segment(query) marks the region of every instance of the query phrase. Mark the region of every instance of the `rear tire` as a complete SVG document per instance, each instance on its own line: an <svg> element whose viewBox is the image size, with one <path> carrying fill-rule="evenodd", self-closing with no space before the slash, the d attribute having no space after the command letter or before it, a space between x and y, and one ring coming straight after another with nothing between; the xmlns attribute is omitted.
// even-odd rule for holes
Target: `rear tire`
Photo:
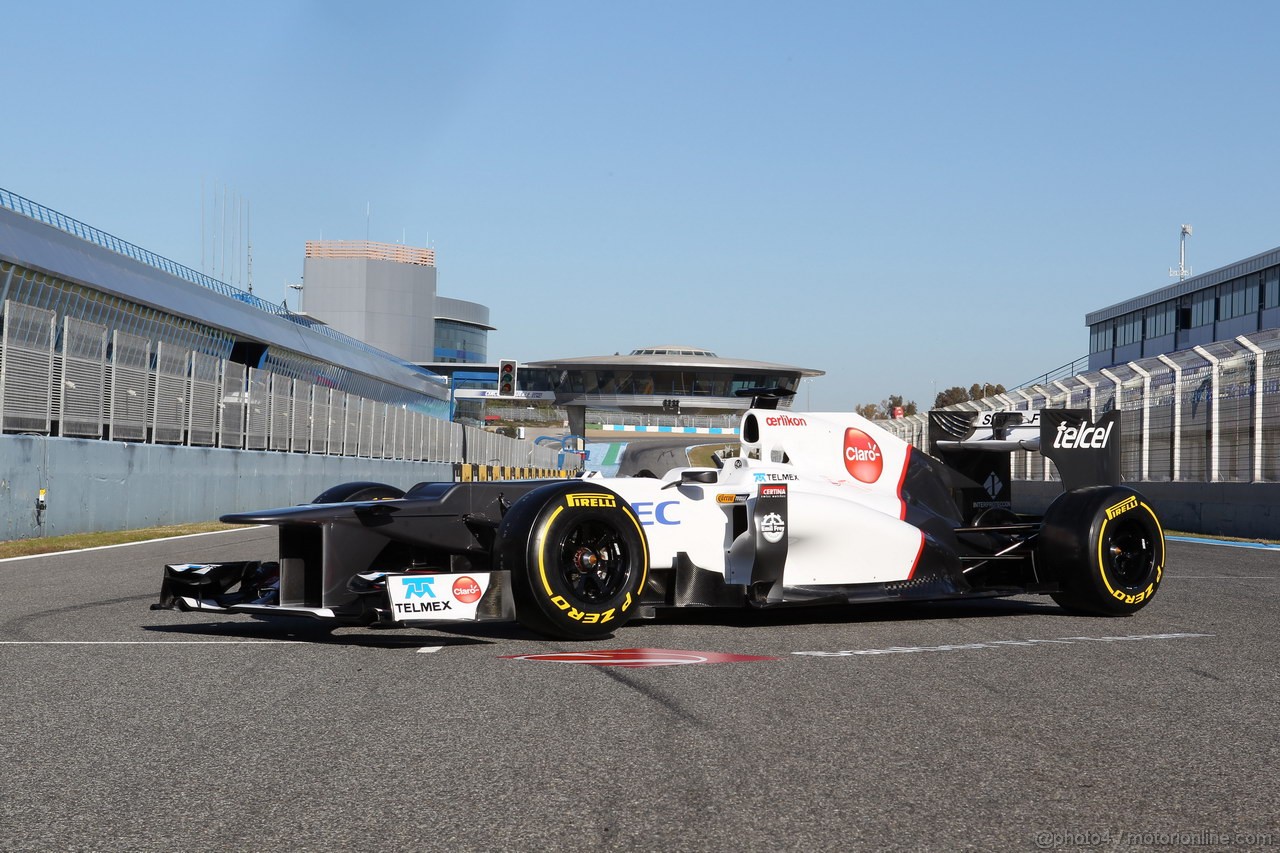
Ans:
<svg viewBox="0 0 1280 853"><path fill-rule="evenodd" d="M1136 491L1125 487L1095 486L1063 494L1047 509L1036 546L1036 560L1048 577L1057 577L1061 589L1051 597L1068 610L1097 615L1123 616L1137 612L1152 599L1162 580L1165 553L1163 531L1154 511Z"/></svg>
<svg viewBox="0 0 1280 853"><path fill-rule="evenodd" d="M404 497L405 492L393 486L375 482L360 481L341 484L327 489L310 502L314 504L352 502L364 501L396 499Z"/></svg>
<svg viewBox="0 0 1280 853"><path fill-rule="evenodd" d="M579 482L555 483L535 489L511 506L499 529L498 568L510 571L518 622L533 631L557 639L583 640L605 638L639 611L640 597L647 579L648 554L646 538L637 516L623 499L602 486Z"/></svg>

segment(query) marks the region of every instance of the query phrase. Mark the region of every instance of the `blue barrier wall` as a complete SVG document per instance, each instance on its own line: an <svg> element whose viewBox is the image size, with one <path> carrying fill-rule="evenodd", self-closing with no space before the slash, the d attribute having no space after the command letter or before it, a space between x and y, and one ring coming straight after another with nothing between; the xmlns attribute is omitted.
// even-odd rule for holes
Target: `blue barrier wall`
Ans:
<svg viewBox="0 0 1280 853"><path fill-rule="evenodd" d="M305 503L332 485L348 481L375 480L405 488L425 480L453 480L452 464L143 444L21 435L0 435L0 541L98 531L131 529L215 519L225 513ZM48 508L38 513L36 503L42 488Z"/></svg>
<svg viewBox="0 0 1280 853"><path fill-rule="evenodd" d="M1242 538L1280 539L1280 483L1200 483L1126 482L1151 502L1166 529L1201 534ZM1041 514L1061 491L1061 482L1016 481L1013 486L1014 511Z"/></svg>

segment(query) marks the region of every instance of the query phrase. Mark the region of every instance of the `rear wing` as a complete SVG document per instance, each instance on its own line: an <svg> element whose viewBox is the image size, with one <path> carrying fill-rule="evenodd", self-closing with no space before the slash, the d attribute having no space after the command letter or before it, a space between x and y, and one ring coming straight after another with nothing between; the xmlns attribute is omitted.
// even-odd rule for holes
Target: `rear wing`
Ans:
<svg viewBox="0 0 1280 853"><path fill-rule="evenodd" d="M1119 411L1110 411L1093 422L1090 410L1064 409L1045 409L1037 411L994 411L990 412L932 411L929 415L929 453L951 468L952 482L964 518L970 518L973 511L990 507L1011 509L1011 453L1019 451L1039 452L1055 463L1064 487L1068 491L1099 484L1119 485L1120 479L1121 420Z"/></svg>

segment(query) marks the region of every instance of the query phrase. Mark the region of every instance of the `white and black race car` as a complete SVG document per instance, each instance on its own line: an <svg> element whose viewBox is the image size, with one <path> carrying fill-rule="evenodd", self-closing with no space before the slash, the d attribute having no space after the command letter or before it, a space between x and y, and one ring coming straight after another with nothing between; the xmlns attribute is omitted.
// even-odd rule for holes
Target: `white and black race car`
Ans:
<svg viewBox="0 0 1280 853"><path fill-rule="evenodd" d="M340 624L431 627L456 622L512 619L546 636L578 640L605 636L629 620L674 607L775 607L1045 593L1069 610L1100 615L1130 615L1151 601L1163 578L1164 538L1156 513L1140 493L1119 484L1119 413L1111 412L1092 423L1087 411L931 413L930 454L920 452L870 421L851 413L793 413L776 408L778 394L760 394L741 420L739 448L717 468L677 468L662 476L535 481L418 483L406 492L381 483L347 483L326 491L309 504L223 516L225 522L278 526L279 553L266 561L166 565L158 608L277 617L312 617ZM1066 488L1041 517L1014 515L1009 506L1010 452L1038 449L1055 462Z"/></svg>

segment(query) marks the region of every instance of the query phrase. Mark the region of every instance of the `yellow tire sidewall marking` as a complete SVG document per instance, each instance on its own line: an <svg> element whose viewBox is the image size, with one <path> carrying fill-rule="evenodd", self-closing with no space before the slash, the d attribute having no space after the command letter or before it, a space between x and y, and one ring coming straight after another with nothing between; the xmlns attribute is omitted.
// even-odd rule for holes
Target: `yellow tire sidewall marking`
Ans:
<svg viewBox="0 0 1280 853"><path fill-rule="evenodd" d="M553 526L557 517L566 509L566 504L560 504L543 525L541 540L538 545L538 570L540 579L548 599L562 610L565 610L556 599L565 600L552 590L546 570L545 549L549 532ZM642 593L647 583L647 571L648 563L647 540L638 519L623 501L622 506L624 513L633 525L638 535L641 546L641 563L642 573L639 588ZM632 597L629 591L620 611L625 612L632 605ZM611 608L604 616L600 621L608 621L613 617ZM572 608L570 612L580 612Z"/></svg>
<svg viewBox="0 0 1280 853"><path fill-rule="evenodd" d="M545 548L547 533L558 516L566 508L563 504L554 511L543 528L543 537L538 549L538 565L540 577L545 591L549 599L556 595L551 588L547 576L545 564Z"/></svg>
<svg viewBox="0 0 1280 853"><path fill-rule="evenodd" d="M1097 562L1100 576L1110 596L1114 599L1127 603L1136 603L1148 597L1154 593L1154 588L1161 581L1164 555L1164 540L1162 528L1153 510L1144 502L1139 501L1135 506L1115 516L1119 518L1135 509L1145 510L1155 524L1156 532L1160 542L1159 560L1155 566L1156 578L1144 591L1137 596L1130 596L1113 588L1107 576L1106 565L1103 556L1103 549L1105 541L1105 531L1108 524L1114 519L1105 517L1099 532L1099 540L1097 556Z"/></svg>

